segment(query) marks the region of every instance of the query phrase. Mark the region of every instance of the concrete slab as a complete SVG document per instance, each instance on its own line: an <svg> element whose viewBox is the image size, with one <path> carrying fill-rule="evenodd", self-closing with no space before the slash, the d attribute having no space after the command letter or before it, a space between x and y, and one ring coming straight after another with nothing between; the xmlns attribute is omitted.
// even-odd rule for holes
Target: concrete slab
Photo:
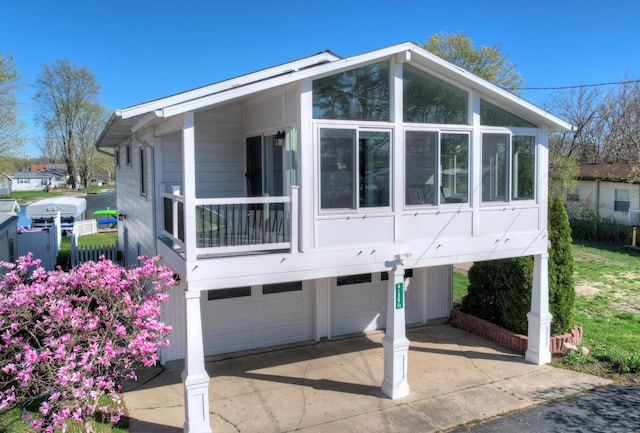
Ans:
<svg viewBox="0 0 640 433"><path fill-rule="evenodd" d="M210 412L212 430L216 432L279 432L292 431L313 432L346 431L415 431L432 432L446 430L477 419L484 419L573 394L609 383L601 378L546 366L537 366L525 363L523 356L509 351L467 332L445 325L409 328L406 335L411 341L408 376L411 394L405 398L390 400L381 393L383 366L382 332L332 341L233 356L226 359L219 357L207 361L207 368L210 375ZM182 430L184 419L183 393L179 367L141 374L143 382L123 394L130 421L130 433L175 433Z"/></svg>

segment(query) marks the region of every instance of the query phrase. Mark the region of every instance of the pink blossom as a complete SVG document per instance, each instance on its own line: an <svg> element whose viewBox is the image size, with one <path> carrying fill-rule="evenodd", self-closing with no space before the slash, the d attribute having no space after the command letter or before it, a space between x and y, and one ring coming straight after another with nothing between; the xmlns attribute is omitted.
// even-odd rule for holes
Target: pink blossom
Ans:
<svg viewBox="0 0 640 433"><path fill-rule="evenodd" d="M93 418L97 399L102 394L107 394L117 405L121 388L117 382L125 378L135 378L134 363L150 366L158 360L157 349L168 344L166 338L171 329L159 321L160 305L169 298L165 292L173 286L172 271L158 265L159 258L141 258L142 267L125 269L107 260L86 263L66 272L59 270L46 272L29 256L19 258L15 264L0 264L10 271L0 278L0 359L4 360L0 385L0 409L26 405L40 400L40 418L33 421L30 426L41 431L66 430L65 419L82 423ZM122 415L120 408L108 406L102 410L113 423Z"/></svg>

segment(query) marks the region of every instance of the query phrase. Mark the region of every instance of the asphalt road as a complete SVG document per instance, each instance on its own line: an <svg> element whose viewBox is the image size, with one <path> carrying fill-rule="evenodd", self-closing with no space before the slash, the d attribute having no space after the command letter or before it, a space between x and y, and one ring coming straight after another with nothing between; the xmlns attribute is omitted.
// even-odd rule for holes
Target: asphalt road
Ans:
<svg viewBox="0 0 640 433"><path fill-rule="evenodd" d="M594 433L613 432L617 433L640 432L640 388L620 385L612 385L589 392L584 393L565 400L560 400L525 410L497 419L454 430L449 433L545 433L549 432L576 433Z"/></svg>

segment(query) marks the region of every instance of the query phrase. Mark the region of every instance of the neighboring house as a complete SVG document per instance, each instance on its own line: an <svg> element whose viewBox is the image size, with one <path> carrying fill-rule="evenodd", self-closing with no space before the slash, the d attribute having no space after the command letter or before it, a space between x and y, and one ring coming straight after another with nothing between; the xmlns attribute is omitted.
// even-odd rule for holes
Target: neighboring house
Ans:
<svg viewBox="0 0 640 433"><path fill-rule="evenodd" d="M56 172L62 174L68 174L68 168L67 164L61 163L31 163L29 169L30 172L36 172L44 170L48 170Z"/></svg>
<svg viewBox="0 0 640 433"><path fill-rule="evenodd" d="M621 163L581 163L578 177L579 183L576 190L567 195L568 209L573 209L575 204L588 207L598 216L602 218L612 218L622 224L638 224L638 212L629 212L629 210L640 210L640 165Z"/></svg>
<svg viewBox="0 0 640 433"><path fill-rule="evenodd" d="M527 361L540 364L550 362L547 272L547 176L549 131L568 131L571 125L409 42L346 59L327 52L114 112L99 139L98 146L115 148L119 240L127 263L135 265L138 255L160 255L180 278L164 311L165 321L172 325L171 347L161 352L162 362L185 358L186 431L209 431L207 355L386 328L383 393L392 398L408 395L408 346L404 324L447 320L452 305L451 264L528 255L535 256Z"/></svg>
<svg viewBox="0 0 640 433"><path fill-rule="evenodd" d="M10 176L5 173L0 173L0 196L10 196L10 195L12 191L12 180L11 176Z"/></svg>
<svg viewBox="0 0 640 433"><path fill-rule="evenodd" d="M45 191L49 189L65 187L66 185L67 175L49 170L43 170L36 172L17 172L12 174L11 177L12 181L11 188L13 192L24 191Z"/></svg>

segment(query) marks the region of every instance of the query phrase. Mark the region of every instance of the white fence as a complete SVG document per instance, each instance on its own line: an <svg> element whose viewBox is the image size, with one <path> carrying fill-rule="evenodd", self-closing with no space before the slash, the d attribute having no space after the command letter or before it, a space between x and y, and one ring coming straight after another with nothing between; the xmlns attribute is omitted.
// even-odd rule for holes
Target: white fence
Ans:
<svg viewBox="0 0 640 433"><path fill-rule="evenodd" d="M118 256L117 252L118 248L117 243L114 245L102 245L86 247L79 247L77 244L77 237L74 235L71 236L71 242L70 259L72 267L88 261L98 261L102 255L107 260L114 262L118 262Z"/></svg>
<svg viewBox="0 0 640 433"><path fill-rule="evenodd" d="M91 220L74 221L73 234L77 237L85 235L93 234L97 234L97 221L94 219L89 219Z"/></svg>

